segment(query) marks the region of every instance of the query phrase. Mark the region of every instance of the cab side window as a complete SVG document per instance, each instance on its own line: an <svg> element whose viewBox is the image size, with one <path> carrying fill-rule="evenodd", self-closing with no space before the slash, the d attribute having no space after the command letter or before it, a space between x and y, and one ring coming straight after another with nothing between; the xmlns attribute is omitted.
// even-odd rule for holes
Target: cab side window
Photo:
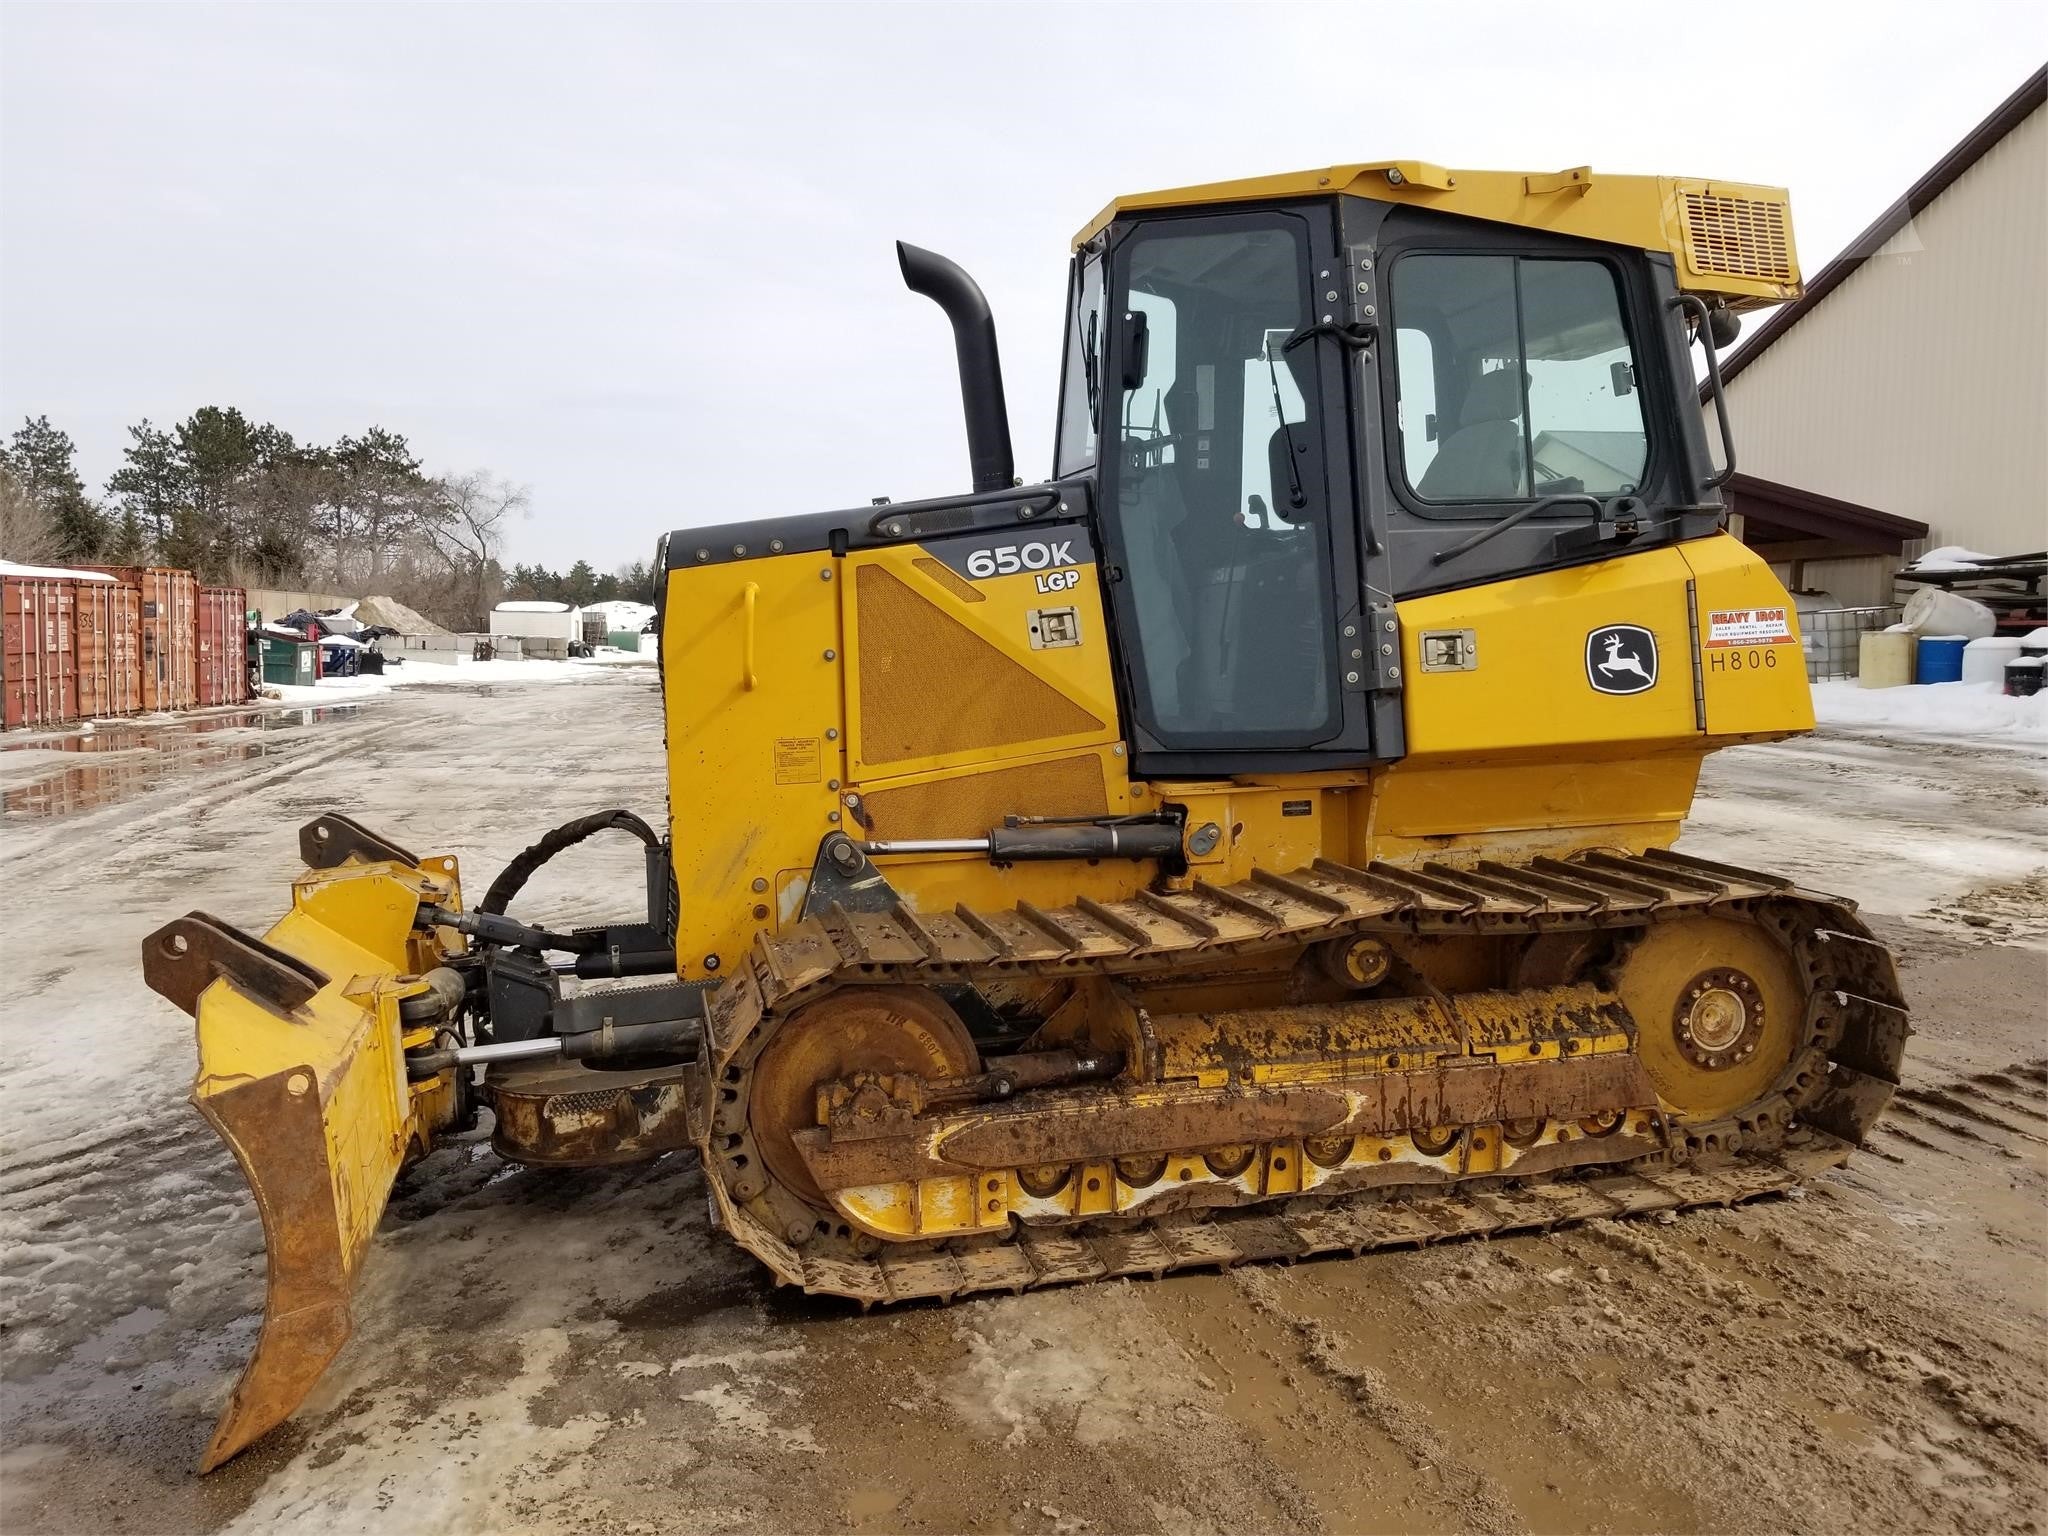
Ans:
<svg viewBox="0 0 2048 1536"><path fill-rule="evenodd" d="M1075 270L1067 329L1055 463L1056 477L1075 473L1096 463L1102 385L1101 372L1104 346L1103 321L1103 264L1099 253L1081 257Z"/></svg>
<svg viewBox="0 0 2048 1536"><path fill-rule="evenodd" d="M1648 441L1636 379L1636 359L1623 318L1620 289L1614 271L1601 261L1492 255L1416 253L1397 260L1392 277L1402 472L1409 492L1421 502L1494 504L1575 491L1605 496L1636 491L1642 485Z"/></svg>

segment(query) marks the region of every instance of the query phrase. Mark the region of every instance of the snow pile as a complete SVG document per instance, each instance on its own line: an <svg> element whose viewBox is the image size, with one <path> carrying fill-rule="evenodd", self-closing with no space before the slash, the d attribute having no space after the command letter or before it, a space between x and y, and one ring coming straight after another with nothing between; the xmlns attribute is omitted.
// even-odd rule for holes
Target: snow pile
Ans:
<svg viewBox="0 0 2048 1536"><path fill-rule="evenodd" d="M655 615L653 605L630 600L616 599L584 605L582 611L586 614L598 613L605 616L607 630L613 632L624 630L638 632Z"/></svg>
<svg viewBox="0 0 2048 1536"><path fill-rule="evenodd" d="M1971 550L1962 546L1943 546L1923 553L1904 569L1910 572L1931 573L1973 571L1979 570L1985 562L1993 561L1998 557Z"/></svg>
<svg viewBox="0 0 2048 1536"><path fill-rule="evenodd" d="M1854 680L1817 683L1812 690L1816 717L1820 724L1883 728L1935 736L1974 737L1993 735L2048 739L2048 692L2028 697L2005 696L1996 683L1940 683L1864 690Z"/></svg>

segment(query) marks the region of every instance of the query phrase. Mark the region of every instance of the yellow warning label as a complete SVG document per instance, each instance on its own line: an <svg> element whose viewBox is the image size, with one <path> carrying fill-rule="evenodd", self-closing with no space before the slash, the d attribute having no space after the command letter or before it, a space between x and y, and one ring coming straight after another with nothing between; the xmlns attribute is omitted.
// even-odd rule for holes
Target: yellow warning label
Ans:
<svg viewBox="0 0 2048 1536"><path fill-rule="evenodd" d="M776 738L774 745L774 782L783 785L818 783L821 777L821 742L816 738Z"/></svg>

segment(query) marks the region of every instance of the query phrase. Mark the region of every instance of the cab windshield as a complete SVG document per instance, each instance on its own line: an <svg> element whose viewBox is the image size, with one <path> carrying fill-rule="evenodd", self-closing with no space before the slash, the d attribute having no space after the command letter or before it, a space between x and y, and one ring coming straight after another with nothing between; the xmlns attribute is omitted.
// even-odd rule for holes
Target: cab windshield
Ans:
<svg viewBox="0 0 2048 1536"><path fill-rule="evenodd" d="M1648 444L1634 357L1622 316L1619 287L1612 271L1601 261L1502 255L1416 253L1395 262L1392 285L1399 387L1400 461L1407 488L1419 501L1500 503L1559 493L1632 494L1643 482Z"/></svg>

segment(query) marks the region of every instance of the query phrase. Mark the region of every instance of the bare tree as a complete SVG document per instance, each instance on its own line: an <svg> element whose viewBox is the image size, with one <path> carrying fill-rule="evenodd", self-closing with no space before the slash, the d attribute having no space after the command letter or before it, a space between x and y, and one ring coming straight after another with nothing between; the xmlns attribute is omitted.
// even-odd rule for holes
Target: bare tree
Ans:
<svg viewBox="0 0 2048 1536"><path fill-rule="evenodd" d="M450 587L449 596L473 626L480 627L504 581L498 557L510 522L530 516L530 489L481 470L434 480L431 508L420 524L429 549L445 567Z"/></svg>
<svg viewBox="0 0 2048 1536"><path fill-rule="evenodd" d="M31 565L61 563L63 539L46 508L32 496L8 470L0 467L0 559Z"/></svg>

